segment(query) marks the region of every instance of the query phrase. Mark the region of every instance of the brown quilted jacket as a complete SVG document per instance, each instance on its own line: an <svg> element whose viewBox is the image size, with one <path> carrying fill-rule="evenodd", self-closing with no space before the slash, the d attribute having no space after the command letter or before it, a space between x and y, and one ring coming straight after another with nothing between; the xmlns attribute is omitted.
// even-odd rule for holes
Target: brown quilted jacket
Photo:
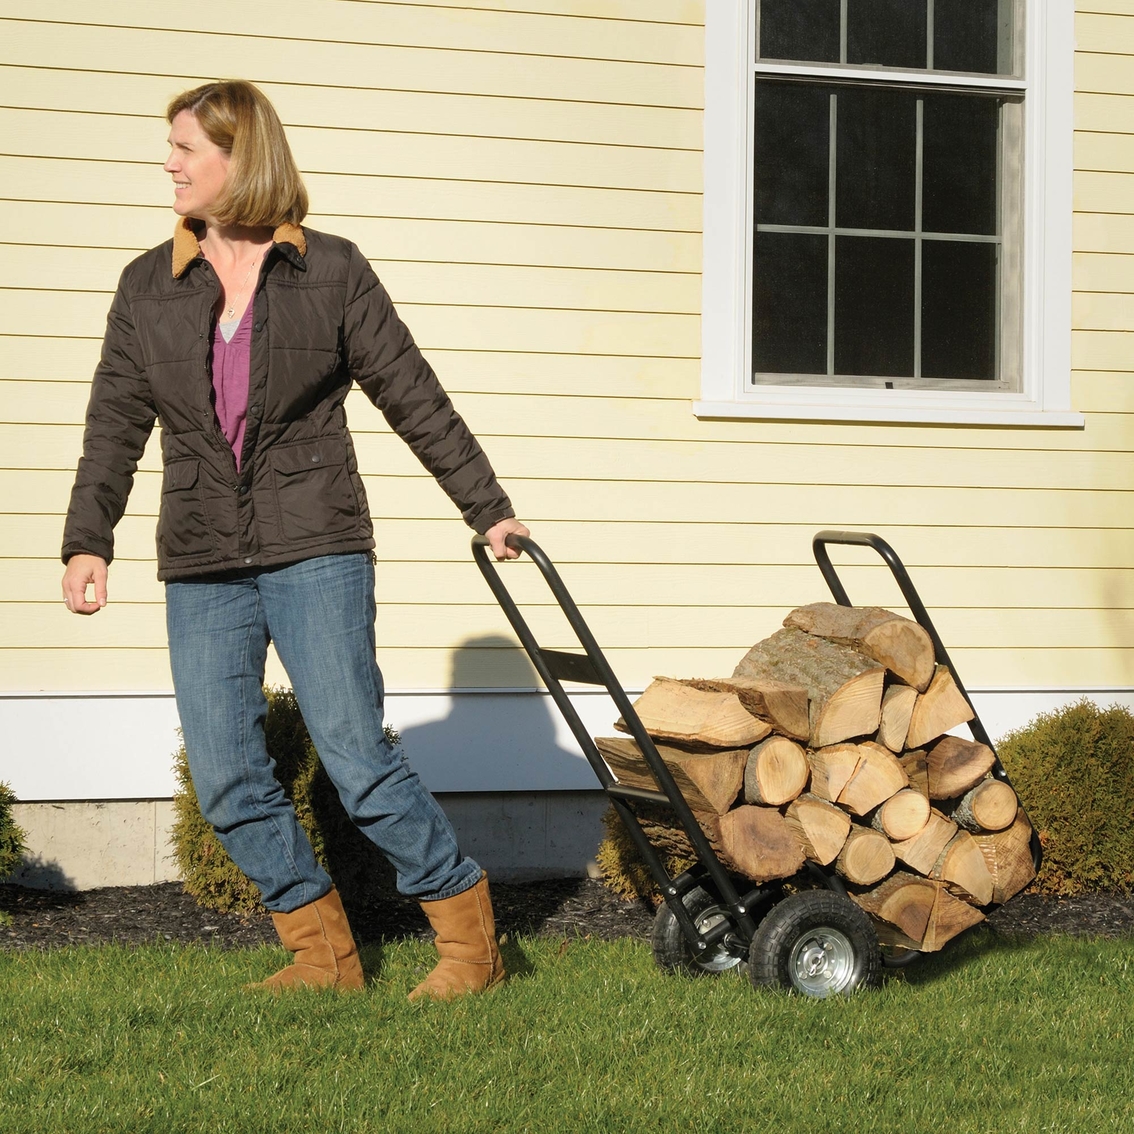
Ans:
<svg viewBox="0 0 1134 1134"><path fill-rule="evenodd" d="M486 457L415 345L381 284L358 248L345 239L290 225L280 226L262 267L255 295L248 415L240 472L213 410L209 352L219 281L200 251L193 228L183 219L172 240L144 254L125 268L115 295L88 406L83 446L65 525L62 560L82 552L113 559L113 530L124 511L136 468L156 419L160 419L164 473L157 536L158 578L166 581L230 569L283 564L322 555L374 548L372 525L342 404L354 380L454 501L468 524L481 533L514 513Z"/></svg>

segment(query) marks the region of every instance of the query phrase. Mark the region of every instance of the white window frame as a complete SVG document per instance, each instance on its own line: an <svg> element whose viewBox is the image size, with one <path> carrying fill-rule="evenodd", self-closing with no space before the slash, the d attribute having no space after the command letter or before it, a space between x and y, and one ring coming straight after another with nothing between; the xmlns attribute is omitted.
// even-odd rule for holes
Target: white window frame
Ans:
<svg viewBox="0 0 1134 1134"><path fill-rule="evenodd" d="M834 421L898 422L1082 428L1085 418L1071 407L1071 298L1074 16L1072 3L1025 0L1025 77L1004 82L1024 97L1024 166L1022 387L1018 392L882 389L788 385L751 385L749 176L752 165L751 86L754 69L753 0L710 0L706 8L701 399L692 406L697 417ZM783 71L829 79L830 69L791 66ZM926 83L927 74L901 73L903 82Z"/></svg>

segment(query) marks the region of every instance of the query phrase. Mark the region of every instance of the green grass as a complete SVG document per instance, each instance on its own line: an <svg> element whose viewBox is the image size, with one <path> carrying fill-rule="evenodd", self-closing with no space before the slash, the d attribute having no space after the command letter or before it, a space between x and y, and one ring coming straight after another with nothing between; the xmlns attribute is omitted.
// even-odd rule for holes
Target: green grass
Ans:
<svg viewBox="0 0 1134 1134"><path fill-rule="evenodd" d="M1024 943L985 933L961 941L874 992L823 1002L753 990L742 978L693 979L662 975L642 943L526 940L505 946L514 977L492 995L446 1004L407 1004L404 995L430 963L430 949L414 941L363 952L369 971L378 973L366 992L353 996L301 993L279 998L241 991L283 961L280 951L228 952L178 947L71 949L48 953L0 953L0 1131L70 1133L92 1131L230 1132L507 1131L572 1134L577 1131L740 1132L963 1134L1134 1131L1134 969L1130 942L1053 938Z"/></svg>

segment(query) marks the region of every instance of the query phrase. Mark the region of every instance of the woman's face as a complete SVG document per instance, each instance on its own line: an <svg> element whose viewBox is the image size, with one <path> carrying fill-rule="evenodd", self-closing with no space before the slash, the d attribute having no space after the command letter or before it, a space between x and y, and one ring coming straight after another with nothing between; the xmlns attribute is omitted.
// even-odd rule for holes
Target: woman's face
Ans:
<svg viewBox="0 0 1134 1134"><path fill-rule="evenodd" d="M184 109L174 117L168 139L171 153L163 168L173 179L175 196L174 211L179 215L211 222L210 210L220 195L227 174L230 156L208 138L191 112Z"/></svg>

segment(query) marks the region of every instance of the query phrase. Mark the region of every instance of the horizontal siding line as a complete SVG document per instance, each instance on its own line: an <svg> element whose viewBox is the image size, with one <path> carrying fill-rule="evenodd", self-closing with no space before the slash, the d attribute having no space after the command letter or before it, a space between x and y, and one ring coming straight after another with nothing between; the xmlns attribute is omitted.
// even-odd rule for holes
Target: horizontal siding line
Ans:
<svg viewBox="0 0 1134 1134"><path fill-rule="evenodd" d="M537 142L543 144L577 147L581 146L633 150L652 150L660 152L701 153L701 147L649 146L612 142L510 134L496 135L485 133L463 133L447 131L366 128L358 126L339 126L321 123L284 123L285 128L331 132L361 133L374 136L405 135L416 137L459 138L477 141L496 140L507 142ZM163 116L135 114L117 111L90 110L79 108L60 109L6 104L0 102L0 110L9 109L23 113L68 114L105 118L119 118L164 121Z"/></svg>
<svg viewBox="0 0 1134 1134"><path fill-rule="evenodd" d="M529 15L546 18L556 18L574 20L601 20L614 23L649 24L665 27L681 27L702 28L704 24L680 20L665 20L631 17L605 16L592 14L559 13L513 8L508 8L507 14ZM415 8L429 7L444 12L451 12L455 9L448 5L410 2L405 4L399 0L338 0L343 3L354 3ZM502 9L482 6L474 2L461 5L459 10L476 11L499 15Z"/></svg>
<svg viewBox="0 0 1134 1134"><path fill-rule="evenodd" d="M508 58L559 59L603 63L620 63L643 67L662 67L696 71L704 70L703 64L684 63L595 55L569 55L546 52L496 51L481 48L451 47L440 45L406 44L386 41L325 39L311 36L292 36L259 32L255 33L237 32L215 29L203 34L224 38L252 40L258 43L268 41L304 44L320 44L382 48L403 51L422 51L458 54L497 56ZM105 23L93 21L74 21L9 17L0 17L0 23L13 22L68 27L73 29L96 28L114 31L140 31L188 35L199 34L187 29L157 26Z"/></svg>

